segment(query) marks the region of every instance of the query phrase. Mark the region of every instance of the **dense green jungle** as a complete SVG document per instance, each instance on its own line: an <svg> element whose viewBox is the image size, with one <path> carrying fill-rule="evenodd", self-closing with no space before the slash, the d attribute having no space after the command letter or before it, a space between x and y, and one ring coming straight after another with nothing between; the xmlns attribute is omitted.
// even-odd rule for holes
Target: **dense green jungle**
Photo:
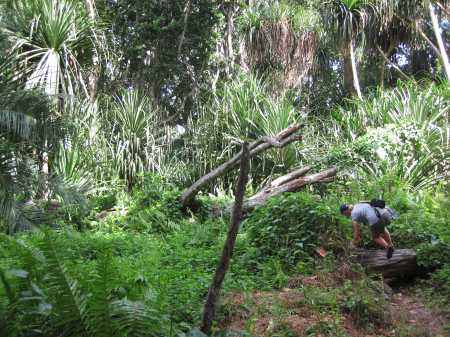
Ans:
<svg viewBox="0 0 450 337"><path fill-rule="evenodd" d="M443 0L37 0L0 0L0 337L205 337L209 336L286 337L450 337L450 60L450 2ZM382 199L394 212L388 227L394 247L392 259L373 239L373 228L344 216L351 205L374 199Z"/></svg>

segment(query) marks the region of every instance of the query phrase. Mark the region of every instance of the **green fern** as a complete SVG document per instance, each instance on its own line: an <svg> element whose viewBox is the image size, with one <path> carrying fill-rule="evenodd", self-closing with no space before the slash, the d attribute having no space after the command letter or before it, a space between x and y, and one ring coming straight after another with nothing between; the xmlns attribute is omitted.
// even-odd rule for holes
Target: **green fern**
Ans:
<svg viewBox="0 0 450 337"><path fill-rule="evenodd" d="M168 323L168 318L162 320L158 313L146 307L144 303L140 301L131 301L127 299L112 302L113 314L114 320L116 321L118 334L114 336L141 337L141 336L156 337L168 336L167 331L164 334L164 323Z"/></svg>
<svg viewBox="0 0 450 337"><path fill-rule="evenodd" d="M29 246L22 241L5 235L0 236L1 248L0 253L12 261L19 261L20 269L5 272L0 269L0 336L22 336L34 331L37 335L63 337L162 337L175 335L175 329L171 329L170 319L151 307L152 303L125 298L113 300L111 285L115 284L114 278L117 272L111 263L112 259L111 253L107 248L98 258L97 268L89 278L88 290L82 289L67 271L62 253L55 244L56 235L49 229L43 229L38 249Z"/></svg>
<svg viewBox="0 0 450 337"><path fill-rule="evenodd" d="M57 335L66 336L88 336L88 330L85 325L86 321L86 298L80 290L76 281L70 278L62 260L58 255L53 240L52 235L49 230L44 230L44 238L41 243L41 249L46 259L46 268L47 272L46 279L46 290L53 308L50 319L51 323L46 328L47 335L53 335L55 332L60 331Z"/></svg>
<svg viewBox="0 0 450 337"><path fill-rule="evenodd" d="M109 289L110 285L114 279L114 272L111 263L111 255L109 251L99 257L97 268L92 284L92 292L89 301L89 315L87 319L90 332L93 336L104 337L116 336L115 329L115 323L112 319L112 310L110 300L110 294Z"/></svg>

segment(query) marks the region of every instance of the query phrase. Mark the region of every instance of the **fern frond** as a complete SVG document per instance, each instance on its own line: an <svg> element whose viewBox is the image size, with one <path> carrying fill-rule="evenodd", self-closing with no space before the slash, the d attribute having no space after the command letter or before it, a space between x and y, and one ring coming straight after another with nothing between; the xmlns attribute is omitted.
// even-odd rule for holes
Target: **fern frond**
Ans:
<svg viewBox="0 0 450 337"><path fill-rule="evenodd" d="M109 295L110 295L109 288L114 277L113 269L111 265L111 254L108 252L99 256L98 264L94 278L91 283L92 285L91 295L89 299L89 316L87 319L87 324L90 334L97 337L111 337L116 336L114 327L115 323L112 318L112 313Z"/></svg>
<svg viewBox="0 0 450 337"><path fill-rule="evenodd" d="M116 336L131 337L141 337L145 336L152 337L156 337L167 336L164 332L165 326L169 326L168 319L161 318L160 314L146 307L144 303L140 301L133 301L126 299L111 302L113 317L116 322Z"/></svg>
<svg viewBox="0 0 450 337"><path fill-rule="evenodd" d="M58 255L54 245L52 236L49 230L45 230L43 239L41 243L41 249L46 259L47 264L46 269L47 271L46 286L50 301L53 306L51 314L51 323L48 328L52 329L53 332L58 331L63 332L62 336L89 336L85 323L87 315L86 308L86 298L81 292L76 281L72 280L68 274L63 262Z"/></svg>

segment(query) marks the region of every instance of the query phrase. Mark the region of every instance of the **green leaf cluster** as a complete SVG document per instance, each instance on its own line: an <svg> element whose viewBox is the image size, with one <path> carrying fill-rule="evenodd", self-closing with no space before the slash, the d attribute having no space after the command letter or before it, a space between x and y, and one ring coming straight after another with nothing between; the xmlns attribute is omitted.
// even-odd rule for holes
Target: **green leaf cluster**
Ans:
<svg viewBox="0 0 450 337"><path fill-rule="evenodd" d="M255 253L255 259L265 259L271 256L278 257L287 265L293 266L298 262L311 256L316 248L322 247L338 251L344 249L343 242L346 237L345 225L337 214L337 210L328 203L315 196L305 192L293 193L270 199L266 204L256 209L243 223L243 227L247 233L247 239L251 246L256 248Z"/></svg>

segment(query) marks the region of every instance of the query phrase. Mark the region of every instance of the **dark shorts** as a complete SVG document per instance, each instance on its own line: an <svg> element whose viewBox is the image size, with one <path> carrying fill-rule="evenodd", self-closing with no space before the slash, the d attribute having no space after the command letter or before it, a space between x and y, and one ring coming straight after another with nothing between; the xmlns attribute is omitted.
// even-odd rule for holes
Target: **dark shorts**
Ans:
<svg viewBox="0 0 450 337"><path fill-rule="evenodd" d="M373 237L377 237L384 233L385 229L387 225L384 221L378 221L377 223L371 226L370 227L371 232Z"/></svg>

